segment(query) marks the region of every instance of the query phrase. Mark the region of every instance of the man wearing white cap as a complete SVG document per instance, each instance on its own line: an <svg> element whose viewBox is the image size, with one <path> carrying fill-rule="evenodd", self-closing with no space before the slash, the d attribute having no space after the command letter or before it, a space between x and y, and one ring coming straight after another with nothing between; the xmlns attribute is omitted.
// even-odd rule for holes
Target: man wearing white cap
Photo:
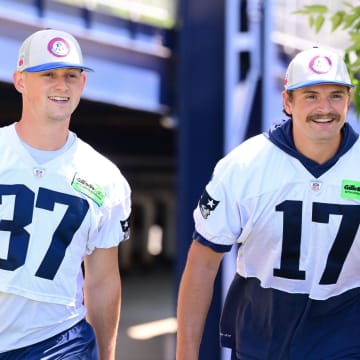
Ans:
<svg viewBox="0 0 360 360"><path fill-rule="evenodd" d="M360 359L360 338L356 330L360 321L360 165L360 145L359 136L346 121L351 99L352 84L344 62L338 54L325 49L315 48L300 53L289 63L282 95L284 112L290 117L266 133L248 139L218 162L194 212L195 230L179 291L178 318L177 360L197 360L207 314L213 291L213 283L224 254L234 246L238 246L237 270L227 294L220 322L220 345L232 349L232 360L301 360ZM207 209L205 217L203 208Z"/></svg>
<svg viewBox="0 0 360 360"><path fill-rule="evenodd" d="M29 360L50 359L114 360L116 339L120 309L120 279L118 265L118 244L129 237L129 219L131 208L129 185L116 166L75 135L69 128L70 118L79 103L86 79L84 71L93 71L84 65L80 48L76 39L66 32L48 29L35 32L24 41L19 51L17 67L13 77L15 87L22 96L22 114L18 122L0 129L0 250L0 360L24 359ZM82 264L85 272L83 277Z"/></svg>

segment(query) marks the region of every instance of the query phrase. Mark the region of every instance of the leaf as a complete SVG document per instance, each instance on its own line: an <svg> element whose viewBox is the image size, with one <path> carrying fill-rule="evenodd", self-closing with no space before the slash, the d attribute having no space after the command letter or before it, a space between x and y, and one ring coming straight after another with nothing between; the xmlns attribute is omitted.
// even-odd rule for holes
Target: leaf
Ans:
<svg viewBox="0 0 360 360"><path fill-rule="evenodd" d="M352 27L353 23L358 19L358 15L356 14L352 14L344 16L343 23L343 28L344 30L349 28Z"/></svg>
<svg viewBox="0 0 360 360"><path fill-rule="evenodd" d="M360 70L360 59L358 56L355 61L350 64L351 70L354 72L356 72Z"/></svg>
<svg viewBox="0 0 360 360"><path fill-rule="evenodd" d="M325 21L325 17L322 15L320 15L316 18L315 23L315 30L317 34L321 29Z"/></svg>
<svg viewBox="0 0 360 360"><path fill-rule="evenodd" d="M360 14L359 17L358 21L353 24L353 29L357 31L360 31Z"/></svg>
<svg viewBox="0 0 360 360"><path fill-rule="evenodd" d="M310 16L309 19L309 23L310 27L314 27L315 25L315 20L314 16Z"/></svg>
<svg viewBox="0 0 360 360"><path fill-rule="evenodd" d="M360 99L360 87L358 83L354 91L354 99L355 97L354 105L355 113L357 116L359 120L360 117L360 101L356 101L356 99Z"/></svg>
<svg viewBox="0 0 360 360"><path fill-rule="evenodd" d="M292 12L295 14L307 15L315 13L322 14L328 12L328 7L324 5L308 5L304 7L305 8Z"/></svg>
<svg viewBox="0 0 360 360"><path fill-rule="evenodd" d="M311 13L316 13L323 14L327 12L328 12L328 7L325 5L308 5L304 7L307 8L305 9Z"/></svg>
<svg viewBox="0 0 360 360"><path fill-rule="evenodd" d="M349 31L349 34L351 41L354 45L355 46L358 48L360 48L360 32L355 31L351 31L350 33Z"/></svg>
<svg viewBox="0 0 360 360"><path fill-rule="evenodd" d="M335 13L331 18L332 27L332 31L334 31L342 24L343 20L344 17L346 13L343 11L339 11Z"/></svg>
<svg viewBox="0 0 360 360"><path fill-rule="evenodd" d="M310 12L304 9L302 10L297 10L292 12L293 14L300 15L309 15L310 13Z"/></svg>

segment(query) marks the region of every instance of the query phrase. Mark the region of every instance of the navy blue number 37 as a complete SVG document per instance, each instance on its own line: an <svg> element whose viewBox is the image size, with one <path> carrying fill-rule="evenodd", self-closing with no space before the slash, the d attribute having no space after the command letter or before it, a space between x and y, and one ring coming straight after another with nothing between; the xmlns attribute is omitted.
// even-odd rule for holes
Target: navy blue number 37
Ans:
<svg viewBox="0 0 360 360"><path fill-rule="evenodd" d="M50 280L54 278L63 260L67 248L72 240L73 236L80 226L89 208L87 201L79 197L43 188L39 188L37 199L35 204L35 196L34 192L24 185L19 184L13 185L0 185L0 208L3 203L3 198L7 196L14 196L14 205L13 218L9 220L5 219L0 219L0 231L5 231L10 233L8 252L7 259L0 259L0 269L13 271L19 268L25 264L31 234L24 228L28 225L32 223L34 208L40 208L53 212L55 203L67 205L67 209L64 215L53 234L50 245L35 274L38 277Z"/></svg>

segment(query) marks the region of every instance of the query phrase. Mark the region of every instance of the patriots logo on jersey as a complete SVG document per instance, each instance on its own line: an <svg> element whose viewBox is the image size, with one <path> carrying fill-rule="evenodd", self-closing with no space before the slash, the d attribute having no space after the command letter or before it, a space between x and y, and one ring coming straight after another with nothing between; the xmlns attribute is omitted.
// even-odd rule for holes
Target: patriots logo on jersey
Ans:
<svg viewBox="0 0 360 360"><path fill-rule="evenodd" d="M199 208L202 215L204 219L207 219L211 212L215 210L220 201L218 201L214 199L208 194L206 190L205 190L202 195L199 202Z"/></svg>
<svg viewBox="0 0 360 360"><path fill-rule="evenodd" d="M124 234L124 240L128 239L130 236L130 216L125 220L120 221L121 227Z"/></svg>

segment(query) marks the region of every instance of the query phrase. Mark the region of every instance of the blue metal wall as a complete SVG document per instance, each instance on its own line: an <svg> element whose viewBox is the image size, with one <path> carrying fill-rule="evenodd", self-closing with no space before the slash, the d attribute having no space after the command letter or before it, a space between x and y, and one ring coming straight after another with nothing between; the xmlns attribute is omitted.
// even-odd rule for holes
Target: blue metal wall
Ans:
<svg viewBox="0 0 360 360"><path fill-rule="evenodd" d="M143 24L102 13L90 11L84 8L60 3L50 0L0 0L0 41L2 52L2 57L0 69L0 81L12 82L12 73L15 68L17 51L22 41L33 32L45 28L52 28L68 31L74 35L80 42L85 60L95 71L88 79L87 86L84 93L84 98L94 101L145 111L167 114L172 104L173 97L171 77L173 70L173 55L172 50L173 30Z"/></svg>
<svg viewBox="0 0 360 360"><path fill-rule="evenodd" d="M176 112L179 120L178 137L178 212L177 235L177 267L178 281L184 267L189 246L192 240L193 225L192 212L197 203L205 185L209 181L215 162L223 155L223 131L224 109L223 91L224 79L224 0L214 0L210 2L206 0L183 0L179 6L179 34L177 52L177 105ZM217 330L221 305L221 290L219 274L213 303L207 323L200 354L200 359L214 360L219 358L220 350Z"/></svg>

